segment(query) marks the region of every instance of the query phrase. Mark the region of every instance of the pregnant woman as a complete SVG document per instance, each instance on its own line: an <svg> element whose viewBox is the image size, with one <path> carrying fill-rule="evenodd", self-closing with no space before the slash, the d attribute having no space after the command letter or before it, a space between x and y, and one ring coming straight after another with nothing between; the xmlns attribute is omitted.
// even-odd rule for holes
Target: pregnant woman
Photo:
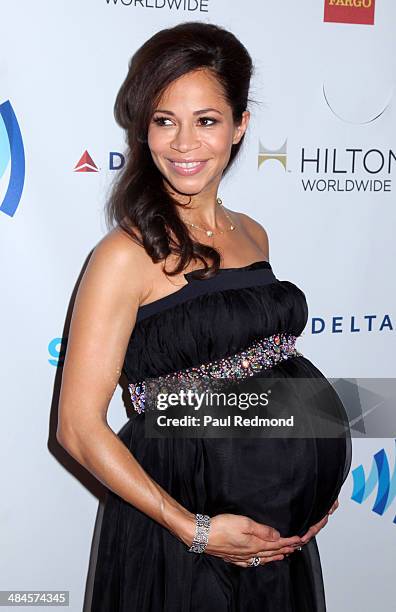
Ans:
<svg viewBox="0 0 396 612"><path fill-rule="evenodd" d="M236 380L260 375L289 379L305 378L325 382L320 397L329 416L343 415L342 403L322 373L296 349L295 342L306 326L308 314L304 292L291 282L278 279L269 261L268 235L262 226L247 215L225 207L218 195L219 182L235 160L249 123L248 95L253 67L249 53L233 34L217 26L199 22L187 22L154 34L134 55L116 101L115 117L127 134L126 162L117 179L106 211L114 226L94 249L77 294L67 348L60 399L58 441L108 488L101 530L92 599L91 612L322 612L326 609L320 560L315 537L338 504L337 497L351 466L350 437L259 438L151 437L145 436L146 381L174 377L187 385L198 373L201 380L224 376ZM122 373L127 379L132 415L117 435L107 424L107 408ZM284 244L285 251L293 258L297 244Z"/></svg>

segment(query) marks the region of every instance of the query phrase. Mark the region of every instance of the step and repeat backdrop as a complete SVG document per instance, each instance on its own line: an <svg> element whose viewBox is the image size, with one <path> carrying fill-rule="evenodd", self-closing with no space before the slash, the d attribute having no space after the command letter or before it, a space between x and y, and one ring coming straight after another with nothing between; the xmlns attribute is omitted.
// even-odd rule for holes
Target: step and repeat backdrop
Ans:
<svg viewBox="0 0 396 612"><path fill-rule="evenodd" d="M344 394L353 417L353 463L341 493L339 507L317 538L321 556L329 612L394 610L395 590L393 574L396 537L395 428L382 421L381 405L394 406L379 383L395 378L395 291L396 97L396 4L391 0L253 0L243 3L233 0L25 0L2 4L0 24L0 201L2 360L0 457L2 468L0 586L2 590L69 590L71 611L89 610L89 599L104 489L56 443L57 404L64 350L75 291L90 252L107 231L103 209L112 181L124 163L125 139L113 116L114 99L127 72L129 59L138 47L158 30L191 20L215 23L233 31L250 52L256 68L251 88L251 119L239 161L220 186L219 194L226 206L254 217L268 230L271 261L276 277L294 282L306 293L310 316L298 346ZM109 423L117 432L127 419L124 393L118 388L110 404ZM365 425L366 414L378 427L374 436Z"/></svg>

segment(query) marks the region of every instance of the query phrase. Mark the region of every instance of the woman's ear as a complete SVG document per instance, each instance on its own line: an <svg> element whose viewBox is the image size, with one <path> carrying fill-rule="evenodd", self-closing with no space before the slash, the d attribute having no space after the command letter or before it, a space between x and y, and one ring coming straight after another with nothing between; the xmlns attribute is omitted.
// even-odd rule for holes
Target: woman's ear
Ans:
<svg viewBox="0 0 396 612"><path fill-rule="evenodd" d="M242 115L241 123L237 126L236 127L234 131L233 144L237 144L240 141L246 130L249 122L250 116L250 111L244 111Z"/></svg>

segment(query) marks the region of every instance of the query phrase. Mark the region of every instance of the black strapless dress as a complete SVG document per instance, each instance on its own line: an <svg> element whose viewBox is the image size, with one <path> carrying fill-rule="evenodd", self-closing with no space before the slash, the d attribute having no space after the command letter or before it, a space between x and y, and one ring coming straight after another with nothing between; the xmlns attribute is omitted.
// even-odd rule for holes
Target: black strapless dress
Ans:
<svg viewBox="0 0 396 612"><path fill-rule="evenodd" d="M288 557L256 567L240 567L206 553L198 554L188 552L187 547L166 529L108 489L101 530L94 583L91 612L324 612L326 608L320 559L315 538ZM351 466L351 438L273 438L269 439L217 438L145 438L145 413L135 412L117 435L151 477L189 511L212 515L223 513L242 514L274 527L284 536L303 535L311 525L322 519L337 498ZM200 281L185 273L188 283L174 293L140 308L127 350L123 369L130 382L159 376L229 356L251 345L255 339L283 332L299 336L307 325L308 311L305 294L293 282L276 279L269 261L258 261L242 268L223 268L214 278ZM270 374L277 377L321 378L328 385L327 400L339 410L340 398L320 371L305 357L299 354L276 364Z"/></svg>

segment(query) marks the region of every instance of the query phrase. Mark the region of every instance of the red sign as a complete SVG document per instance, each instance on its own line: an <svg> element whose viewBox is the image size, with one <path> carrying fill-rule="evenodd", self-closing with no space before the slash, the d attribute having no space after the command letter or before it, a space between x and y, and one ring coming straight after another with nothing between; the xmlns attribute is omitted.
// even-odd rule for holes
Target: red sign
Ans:
<svg viewBox="0 0 396 612"><path fill-rule="evenodd" d="M325 0L324 17L324 22L330 22L374 25L375 0Z"/></svg>

